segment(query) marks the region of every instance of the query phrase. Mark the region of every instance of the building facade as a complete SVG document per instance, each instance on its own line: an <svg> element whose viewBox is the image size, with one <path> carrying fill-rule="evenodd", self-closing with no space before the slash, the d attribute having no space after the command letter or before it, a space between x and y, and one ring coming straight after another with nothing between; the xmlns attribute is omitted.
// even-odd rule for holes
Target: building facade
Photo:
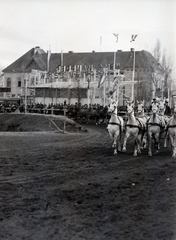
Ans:
<svg viewBox="0 0 176 240"><path fill-rule="evenodd" d="M4 75L3 84L3 88L9 88L11 92L1 92L0 100L5 99L10 99L19 100L28 104L40 103L49 104L56 104L65 102L72 104L79 102L82 104L93 104L97 103L101 105L106 105L108 104L110 92L114 94L112 95L119 100L119 105L125 105L125 100L129 98L133 98L137 100L144 100L148 106L153 96L156 95L164 97L161 86L163 81L158 81L157 83L160 87L161 91L157 93L156 89L160 89L153 84L153 73L159 71L160 66L154 69L153 64L157 62L152 55L146 51L134 51L133 49L125 52L121 51L113 52L99 52L77 53L72 52L64 53L51 53L50 51L46 52L39 47L33 48L3 70ZM134 96L132 96L132 85L134 82ZM134 66L134 58L135 60L135 69ZM114 57L116 61L114 64Z"/></svg>

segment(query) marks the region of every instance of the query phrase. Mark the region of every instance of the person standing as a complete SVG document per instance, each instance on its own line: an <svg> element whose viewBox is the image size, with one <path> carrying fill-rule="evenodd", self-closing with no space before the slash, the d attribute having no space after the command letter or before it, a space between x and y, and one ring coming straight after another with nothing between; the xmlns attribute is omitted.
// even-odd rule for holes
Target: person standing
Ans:
<svg viewBox="0 0 176 240"><path fill-rule="evenodd" d="M171 115L171 109L168 104L168 101L166 99L165 104L165 110L164 115Z"/></svg>

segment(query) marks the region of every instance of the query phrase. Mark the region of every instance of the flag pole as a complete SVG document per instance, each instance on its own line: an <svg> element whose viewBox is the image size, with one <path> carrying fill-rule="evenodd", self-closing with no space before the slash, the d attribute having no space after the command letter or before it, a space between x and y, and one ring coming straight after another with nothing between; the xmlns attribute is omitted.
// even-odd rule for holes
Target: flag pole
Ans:
<svg viewBox="0 0 176 240"><path fill-rule="evenodd" d="M114 62L113 66L114 76L114 80L116 76L116 50L115 48L114 55ZM116 44L118 41L118 35L120 34L117 34L113 33L113 34L116 38ZM118 91L116 89L116 100L118 100L117 97L118 99L117 93L118 95Z"/></svg>
<svg viewBox="0 0 176 240"><path fill-rule="evenodd" d="M101 53L102 43L102 36L100 36L100 51Z"/></svg>
<svg viewBox="0 0 176 240"><path fill-rule="evenodd" d="M47 72L49 72L50 68L49 64L50 64L51 51L51 47L49 46L48 54L47 59Z"/></svg>
<svg viewBox="0 0 176 240"><path fill-rule="evenodd" d="M115 72L116 60L116 50L115 48L114 55L114 60L113 69ZM118 35L120 34L117 34L113 33L113 34L116 38L116 44L118 41Z"/></svg>
<svg viewBox="0 0 176 240"><path fill-rule="evenodd" d="M134 100L134 86L135 72L135 46L133 49L134 53L133 58L133 65L132 80L132 100ZM138 35L132 35L131 37L131 41L129 42L134 42L137 36Z"/></svg>
<svg viewBox="0 0 176 240"><path fill-rule="evenodd" d="M134 52L133 63L133 67L132 80L132 100L134 100L134 85L135 71L135 49L134 47Z"/></svg>
<svg viewBox="0 0 176 240"><path fill-rule="evenodd" d="M104 108L106 104L106 81L104 81L104 87L103 85L104 89L103 87L104 93ZM105 69L105 79L107 76L107 71Z"/></svg>
<svg viewBox="0 0 176 240"><path fill-rule="evenodd" d="M63 50L61 50L61 65L63 68Z"/></svg>

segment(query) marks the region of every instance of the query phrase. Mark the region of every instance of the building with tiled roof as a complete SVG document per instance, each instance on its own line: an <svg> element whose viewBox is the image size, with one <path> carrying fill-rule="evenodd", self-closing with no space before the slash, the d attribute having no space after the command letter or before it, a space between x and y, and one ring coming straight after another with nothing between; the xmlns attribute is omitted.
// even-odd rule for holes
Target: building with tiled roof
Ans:
<svg viewBox="0 0 176 240"><path fill-rule="evenodd" d="M124 104L125 99L133 97L131 95L132 84L128 81L132 81L132 73L134 65L134 50L126 51L109 52L98 52L76 53L72 52L64 53L52 53L49 51L46 52L39 47L33 48L7 67L3 70L4 76L4 87L8 87L12 90L7 93L1 93L1 99L6 98L19 99L23 102L25 98L28 103L35 102L41 102L46 104L53 103L61 103L65 101L69 103L81 102L82 104L89 103L98 103L104 105L108 104L108 98L110 90L115 90L111 88L117 87L117 82L120 81L119 93L118 97L120 106ZM134 86L134 99L141 100L145 100L149 103L152 98L153 85L151 77L152 66L157 64L154 58L149 52L143 50L135 52L135 68L134 81L136 82ZM103 83L101 80L103 74L106 74L106 79ZM114 58L115 60L115 75L113 71L114 68ZM114 96L117 96L114 91Z"/></svg>

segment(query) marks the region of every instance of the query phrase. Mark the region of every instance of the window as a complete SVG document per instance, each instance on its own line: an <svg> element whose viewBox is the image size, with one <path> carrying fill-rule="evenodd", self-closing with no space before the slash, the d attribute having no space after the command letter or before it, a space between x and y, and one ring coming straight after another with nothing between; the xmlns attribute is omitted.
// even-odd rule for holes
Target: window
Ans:
<svg viewBox="0 0 176 240"><path fill-rule="evenodd" d="M18 81L18 87L21 87L21 81Z"/></svg>
<svg viewBox="0 0 176 240"><path fill-rule="evenodd" d="M11 88L11 79L9 78L7 78L7 88Z"/></svg>

